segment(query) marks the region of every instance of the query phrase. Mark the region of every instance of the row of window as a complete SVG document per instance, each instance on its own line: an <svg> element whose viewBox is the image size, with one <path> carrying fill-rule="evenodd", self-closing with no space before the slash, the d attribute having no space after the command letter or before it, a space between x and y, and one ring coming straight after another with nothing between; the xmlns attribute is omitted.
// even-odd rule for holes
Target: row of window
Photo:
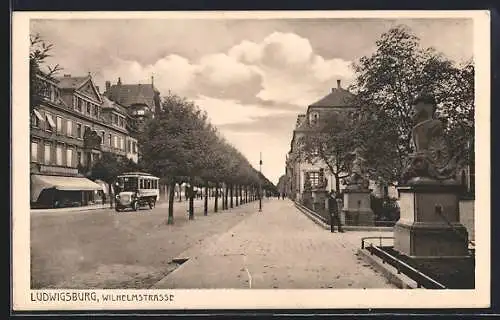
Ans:
<svg viewBox="0 0 500 320"><path fill-rule="evenodd" d="M73 128L73 120L65 119L59 116L55 116L56 121L49 112L45 112L45 118L40 111L34 110L32 117L32 125L37 128L44 129L50 132L56 132L57 134L83 139L85 130L92 128L88 125L83 125L80 123L75 123L75 128ZM132 153L137 153L137 142L129 140L126 146L125 144L125 138L122 136L114 135L110 132L106 137L106 132L103 130L98 131L101 138L101 144Z"/></svg>
<svg viewBox="0 0 500 320"><path fill-rule="evenodd" d="M88 116L98 119L100 118L100 107L99 105L83 99L79 97L75 96L73 96L73 109Z"/></svg>
<svg viewBox="0 0 500 320"><path fill-rule="evenodd" d="M48 142L42 143L39 141L31 141L31 160L34 162L42 163L46 165L55 165L71 167L75 167L79 164L84 164L85 162L82 151L76 151L76 147L66 146L62 144L57 144L54 149L53 144ZM91 161L97 160L99 156L98 154L93 154Z"/></svg>
<svg viewBox="0 0 500 320"><path fill-rule="evenodd" d="M57 87L50 83L45 81L41 81L40 84L41 88L40 92L42 96L49 100L53 102L57 102L57 101L60 97L60 91Z"/></svg>
<svg viewBox="0 0 500 320"><path fill-rule="evenodd" d="M120 116L114 113L111 114L112 120L112 124L122 128L125 128L126 126L126 122L125 117Z"/></svg>
<svg viewBox="0 0 500 320"><path fill-rule="evenodd" d="M158 189L158 180L154 179L139 179L139 189Z"/></svg>

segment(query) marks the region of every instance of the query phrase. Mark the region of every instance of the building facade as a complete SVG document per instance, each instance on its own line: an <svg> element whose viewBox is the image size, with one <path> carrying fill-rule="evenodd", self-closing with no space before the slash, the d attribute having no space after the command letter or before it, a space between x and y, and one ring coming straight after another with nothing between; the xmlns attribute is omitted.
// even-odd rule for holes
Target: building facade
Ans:
<svg viewBox="0 0 500 320"><path fill-rule="evenodd" d="M312 188L319 183L320 170L323 169L327 183L327 190L343 191L344 187L343 182L339 180L340 190L336 190L336 180L326 163L318 159L312 162L306 160L304 154L301 154L299 142L304 135L311 131L315 131L318 126L325 121L333 116L344 117L348 117L360 107L354 105L354 95L347 90L342 88L340 80L337 80L337 87L332 89L330 93L307 107L306 113L298 115L295 128L292 137L290 145L290 150L286 158L285 169L287 193L292 198L299 201L304 190L304 180L308 173ZM381 196L389 193L389 196L396 196L396 191L385 188L372 181L371 180L370 187L376 196Z"/></svg>
<svg viewBox="0 0 500 320"><path fill-rule="evenodd" d="M39 103L33 110L31 117L30 135L31 145L30 151L31 155L31 202L33 207L51 207L85 205L97 203L101 200L102 187L84 176L100 156L101 152L105 151L135 159L136 155L126 149L131 138L126 127L127 111L110 109L103 97L94 83L91 76L75 77L68 75L50 80L40 75L39 80L44 84Z"/></svg>

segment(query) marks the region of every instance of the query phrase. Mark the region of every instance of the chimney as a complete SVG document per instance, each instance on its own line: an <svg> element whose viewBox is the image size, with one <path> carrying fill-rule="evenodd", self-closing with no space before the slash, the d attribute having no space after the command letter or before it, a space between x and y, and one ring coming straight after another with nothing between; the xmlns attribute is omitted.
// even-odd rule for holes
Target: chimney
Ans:
<svg viewBox="0 0 500 320"><path fill-rule="evenodd" d="M151 84L154 89L154 76L151 76Z"/></svg>
<svg viewBox="0 0 500 320"><path fill-rule="evenodd" d="M341 79L337 80L337 88L340 89L341 89L341 80L339 80Z"/></svg>
<svg viewBox="0 0 500 320"><path fill-rule="evenodd" d="M121 79L119 76L117 83L117 85L121 85L122 83L121 84Z"/></svg>
<svg viewBox="0 0 500 320"><path fill-rule="evenodd" d="M111 85L110 81L105 81L105 84L106 92L109 92Z"/></svg>

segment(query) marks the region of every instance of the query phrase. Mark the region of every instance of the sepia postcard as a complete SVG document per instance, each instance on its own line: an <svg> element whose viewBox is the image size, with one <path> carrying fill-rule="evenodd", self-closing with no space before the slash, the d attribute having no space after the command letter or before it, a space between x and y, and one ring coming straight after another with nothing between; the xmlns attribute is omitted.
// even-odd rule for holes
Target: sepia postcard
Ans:
<svg viewBox="0 0 500 320"><path fill-rule="evenodd" d="M293 309L462 308L485 308L490 306L490 16L488 11L365 11L159 12L13 12L12 45L12 299L13 311L108 310Z"/></svg>

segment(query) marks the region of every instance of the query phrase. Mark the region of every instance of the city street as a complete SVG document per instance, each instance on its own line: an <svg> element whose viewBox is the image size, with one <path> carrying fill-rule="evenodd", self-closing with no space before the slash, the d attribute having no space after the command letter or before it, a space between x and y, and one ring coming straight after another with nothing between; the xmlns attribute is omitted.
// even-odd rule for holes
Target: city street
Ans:
<svg viewBox="0 0 500 320"><path fill-rule="evenodd" d="M32 287L37 288L243 288L377 288L393 287L382 277L356 257L355 252L359 248L361 236L385 234L381 232L361 232L331 233L321 228L295 208L290 200L267 199L263 201L263 211L259 214L257 201L229 210L203 216L203 202L199 199L195 203L196 220L188 221L186 212L187 202L175 203L175 225L166 225L167 205L163 204L153 209L118 213L109 209L79 212L31 214L31 249ZM189 258L181 266L171 261L177 258Z"/></svg>
<svg viewBox="0 0 500 320"><path fill-rule="evenodd" d="M177 266L170 263L173 258L190 247L216 234L224 232L255 212L256 202L225 211L213 212L213 198L209 198L209 216L203 216L203 200L195 200L195 220L188 221L188 202L174 202L174 225L166 225L168 202L159 203L153 210L143 208L138 211L116 212L112 209L77 211L58 209L40 213L38 209L31 213L31 279L33 288L148 288Z"/></svg>

